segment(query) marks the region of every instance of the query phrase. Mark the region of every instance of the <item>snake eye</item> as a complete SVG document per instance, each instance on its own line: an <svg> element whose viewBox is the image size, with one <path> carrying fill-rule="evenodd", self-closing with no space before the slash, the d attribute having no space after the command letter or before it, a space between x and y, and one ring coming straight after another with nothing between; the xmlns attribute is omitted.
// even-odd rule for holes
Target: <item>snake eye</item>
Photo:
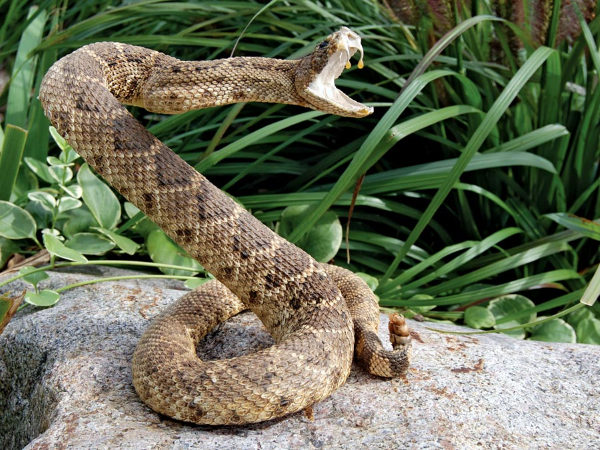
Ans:
<svg viewBox="0 0 600 450"><path fill-rule="evenodd" d="M318 47L322 49L323 48L327 47L329 44L329 42L328 41L324 41L320 43Z"/></svg>

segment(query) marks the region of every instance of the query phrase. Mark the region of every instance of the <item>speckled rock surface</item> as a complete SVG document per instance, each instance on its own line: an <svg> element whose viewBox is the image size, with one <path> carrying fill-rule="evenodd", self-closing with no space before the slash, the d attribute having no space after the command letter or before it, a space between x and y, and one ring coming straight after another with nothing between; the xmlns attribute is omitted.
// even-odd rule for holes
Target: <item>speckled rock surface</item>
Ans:
<svg viewBox="0 0 600 450"><path fill-rule="evenodd" d="M140 403L131 384L130 360L136 343L149 321L165 305L182 294L181 283L172 281L131 280L90 285L64 292L61 301L55 307L41 311L21 311L0 337L0 448L5 449L353 449L520 449L524 448L589 449L600 448L600 347L527 342L496 335L470 336L446 335L427 330L424 324L412 322L415 361L404 380L380 380L355 367L346 384L330 398L314 406L312 414L300 413L273 422L241 427L204 427L188 425L158 415ZM209 337L210 343L198 350L203 356L222 358L267 345L270 339L250 314L244 314ZM89 267L90 274L55 272L43 287L56 288L95 277L126 273L112 269ZM10 289L18 292L26 285L15 283Z"/></svg>

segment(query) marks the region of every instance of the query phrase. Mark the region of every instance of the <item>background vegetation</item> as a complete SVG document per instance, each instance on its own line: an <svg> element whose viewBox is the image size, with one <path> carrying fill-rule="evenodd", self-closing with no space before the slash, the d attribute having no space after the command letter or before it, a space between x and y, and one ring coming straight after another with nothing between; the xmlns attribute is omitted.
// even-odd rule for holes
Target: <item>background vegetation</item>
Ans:
<svg viewBox="0 0 600 450"><path fill-rule="evenodd" d="M376 107L375 115L357 121L281 105L249 104L207 109L170 117L133 110L141 122L183 158L240 201L261 220L323 261L332 260L361 274L378 294L382 308L403 308L409 316L432 321L449 320L492 331L500 329L522 338L600 344L600 308L594 303L600 291L598 264L600 185L598 170L600 126L599 52L600 22L595 16L595 2L568 2L582 9L561 10L559 2L523 2L526 14L543 5L545 21L533 30L487 1L414 3L408 17L401 17L403 3L350 0L230 1L93 1L85 2L0 0L0 16L6 17L0 28L0 106L3 117L0 130L0 266L12 266L46 247L55 266L87 263L158 266L168 275L187 279L202 270L140 213L101 182L58 135L52 133L36 98L40 80L55 59L87 43L110 40L150 47L185 60L228 58L245 28L234 54L294 58L307 54L323 37L345 24L363 36L366 68L346 70L337 84L353 97ZM44 269L25 268L18 273L36 287L25 297L26 305L49 306L59 300L58 292L43 289ZM0 305L0 316L12 304L7 298Z"/></svg>

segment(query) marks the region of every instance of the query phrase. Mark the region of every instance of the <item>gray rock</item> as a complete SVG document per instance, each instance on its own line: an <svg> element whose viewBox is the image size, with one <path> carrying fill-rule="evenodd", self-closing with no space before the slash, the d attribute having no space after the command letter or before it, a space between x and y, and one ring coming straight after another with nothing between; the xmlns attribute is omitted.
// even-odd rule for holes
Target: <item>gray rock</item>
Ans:
<svg viewBox="0 0 600 450"><path fill-rule="evenodd" d="M151 318L167 304L182 294L181 283L167 280L130 280L89 285L64 292L61 300L54 308L20 311L0 337L0 448L7 449L260 449L407 449L568 448L573 449L600 448L600 347L521 341L499 335L460 336L429 331L429 325L410 321L414 342L414 361L405 379L381 380L355 367L346 384L328 399L314 406L312 419L305 411L276 421L241 427L200 427L174 421L153 412L138 399L132 387L130 363L135 344ZM270 339L251 314L243 314L211 335L199 351L203 356L227 357L269 344ZM55 288L101 276L122 275L127 271L91 267L88 274L66 272L54 273L43 287ZM461 328L435 324L436 328L460 332ZM15 283L9 289L18 292L26 285ZM382 335L385 339L386 318L382 315Z"/></svg>

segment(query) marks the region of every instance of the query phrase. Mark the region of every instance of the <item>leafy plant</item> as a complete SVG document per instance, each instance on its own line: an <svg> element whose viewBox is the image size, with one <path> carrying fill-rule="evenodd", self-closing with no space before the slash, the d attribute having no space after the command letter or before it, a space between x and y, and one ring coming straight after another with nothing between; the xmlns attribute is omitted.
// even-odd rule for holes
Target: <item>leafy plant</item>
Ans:
<svg viewBox="0 0 600 450"><path fill-rule="evenodd" d="M574 333L578 342L600 343L600 315L595 301L600 291L597 212L600 208L598 87L600 18L585 22L585 11L576 19L582 33L571 40L558 40L559 10L552 10L540 35L494 15L487 2L472 1L469 8L452 8L446 34L433 38L430 25L440 19L435 14L415 26L397 21L381 3L365 0L295 1L263 3L255 1L210 2L201 0L180 3L152 0L136 2L93 1L63 7L51 0L45 0L27 12L24 2L12 2L0 31L0 54L7 62L12 81L0 98L7 111L0 133L3 142L0 170L9 175L0 185L0 252L2 265L12 253L31 254L46 246L56 258L97 260L109 255L122 263L133 256L191 269L192 273L203 271L133 207L113 193L54 136L59 146L48 147L48 128L35 93L43 74L56 58L92 41L112 40L151 47L183 59L211 59L229 56L247 24L234 54L295 58L309 52L325 35L345 24L363 35L367 69L346 71L337 83L353 97L376 107L375 115L357 121L281 105L251 104L214 108L168 117L131 109L138 119L155 135L271 227L326 261L337 251L335 262L363 274L377 294L383 307L403 308L430 321L445 320L468 324L485 332L518 328L520 336L571 341ZM513 298L526 307L500 315L494 306ZM354 204L347 243L340 240L340 224L345 225ZM171 275L187 278L190 272L181 269ZM320 222L328 224L325 232L318 231ZM518 53L511 52L518 37Z"/></svg>

